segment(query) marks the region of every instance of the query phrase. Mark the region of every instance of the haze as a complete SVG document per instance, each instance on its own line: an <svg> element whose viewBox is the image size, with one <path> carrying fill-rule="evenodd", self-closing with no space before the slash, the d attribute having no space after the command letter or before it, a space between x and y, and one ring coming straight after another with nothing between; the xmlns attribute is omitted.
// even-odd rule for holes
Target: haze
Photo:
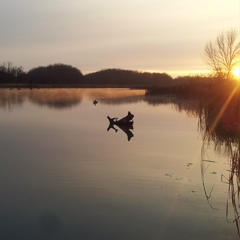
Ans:
<svg viewBox="0 0 240 240"><path fill-rule="evenodd" d="M63 0L0 0L0 24L1 28L0 49L1 55L0 62L11 61L15 65L22 66L27 71L34 67L47 65L55 63L62 63L71 65L81 70L84 74L106 68L118 68L145 71L167 72L171 76L205 71L206 67L201 57L204 46L207 42L223 31L233 28L240 32L240 0L202 0L198 1L186 0L171 0L167 1L159 0L123 0L119 1L111 0L73 0L69 1Z"/></svg>

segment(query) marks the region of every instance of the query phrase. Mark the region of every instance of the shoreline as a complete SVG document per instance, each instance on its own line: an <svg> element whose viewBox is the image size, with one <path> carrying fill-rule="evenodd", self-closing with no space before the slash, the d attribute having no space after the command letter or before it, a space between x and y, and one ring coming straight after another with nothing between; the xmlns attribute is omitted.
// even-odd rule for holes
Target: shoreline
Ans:
<svg viewBox="0 0 240 240"><path fill-rule="evenodd" d="M27 89L32 89L51 88L121 88L140 89L148 89L154 86L146 85L105 85L101 84L97 85L85 84L35 84L31 85L27 84L0 84L0 89L4 89L8 88L11 89L22 89L20 88Z"/></svg>

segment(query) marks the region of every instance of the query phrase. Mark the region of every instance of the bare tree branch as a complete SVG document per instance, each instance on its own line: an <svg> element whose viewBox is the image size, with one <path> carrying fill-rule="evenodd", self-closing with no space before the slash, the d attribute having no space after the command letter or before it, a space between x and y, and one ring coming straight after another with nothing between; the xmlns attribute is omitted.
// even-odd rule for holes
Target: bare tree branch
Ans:
<svg viewBox="0 0 240 240"><path fill-rule="evenodd" d="M216 39L214 42L211 41L206 44L204 50L203 58L205 62L214 73L216 76L221 78L228 79L231 77L232 71L234 66L238 63L239 63L240 53L240 42L236 43L237 41L238 36L237 31L236 31L232 29L226 32L221 33Z"/></svg>

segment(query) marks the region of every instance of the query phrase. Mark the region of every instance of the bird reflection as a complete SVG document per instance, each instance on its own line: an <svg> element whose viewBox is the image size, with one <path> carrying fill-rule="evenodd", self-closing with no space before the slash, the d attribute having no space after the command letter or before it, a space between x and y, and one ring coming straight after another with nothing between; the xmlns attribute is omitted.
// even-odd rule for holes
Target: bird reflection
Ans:
<svg viewBox="0 0 240 240"><path fill-rule="evenodd" d="M122 130L122 131L126 133L129 142L133 136L134 138L134 136L131 130L133 130L133 120L134 115L129 111L127 116L119 120L117 119L119 118L110 118L108 115L107 117L109 121L109 125L107 129L108 132L110 129L114 129L116 133L119 130L115 127L117 127Z"/></svg>

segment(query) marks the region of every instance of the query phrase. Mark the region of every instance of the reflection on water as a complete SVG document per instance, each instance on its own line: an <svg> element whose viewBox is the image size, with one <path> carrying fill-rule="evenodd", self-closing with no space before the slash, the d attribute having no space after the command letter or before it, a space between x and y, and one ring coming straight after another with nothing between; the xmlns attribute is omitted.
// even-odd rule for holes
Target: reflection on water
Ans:
<svg viewBox="0 0 240 240"><path fill-rule="evenodd" d="M136 239L141 240L196 239L236 239L239 232L240 149L239 96L234 93L224 97L205 100L187 100L171 96L157 97L147 96L143 90L110 89L24 89L20 90L0 89L0 143L1 149L0 174L0 188L1 192L0 203L3 208L0 215L0 239L100 239ZM106 118L124 117L129 110L134 114L134 136L133 124L127 125L112 123ZM115 137L115 132L125 133ZM93 107L94 100L99 102ZM12 111L1 111L4 108ZM105 129L109 122L108 132Z"/></svg>
<svg viewBox="0 0 240 240"><path fill-rule="evenodd" d="M193 100L185 100L169 96L158 96L160 97L145 96L145 90L112 89L74 89L70 88L70 89L21 89L22 90L14 89L0 89L0 108L9 109L22 105L25 101L29 101L40 106L46 106L51 108L55 108L59 109L64 108L68 108L80 104L83 99L84 98L92 100L94 105L97 105L98 103L110 105L115 105L128 104L135 103L143 101L150 105L154 106L165 105L170 105L178 111L182 111L187 110L186 113L191 115L194 114L196 115L198 102Z"/></svg>
<svg viewBox="0 0 240 240"><path fill-rule="evenodd" d="M29 101L35 104L42 106L47 106L51 108L62 109L71 107L80 104L83 98L94 99L95 106L98 102L96 99L101 100L101 103L110 104L119 104L135 102L141 101L145 93L145 90L131 90L131 93L125 89L104 89L104 92L100 89L31 89L33 90L25 89L20 90L16 89L0 89L0 108L4 108L11 109L17 106L22 105L24 101Z"/></svg>
<svg viewBox="0 0 240 240"><path fill-rule="evenodd" d="M229 92L224 95L217 95L213 98L203 102L200 109L199 117L200 129L203 135L202 164L203 165L206 157L205 154L207 145L213 143L215 150L220 154L226 155L229 159L229 166L228 173L221 173L221 182L228 184L228 196L226 210L226 217L228 222L236 223L238 234L240 235L239 229L240 219L240 204L239 200L240 186L240 110L240 97L238 85ZM211 198L211 191L207 196L208 200Z"/></svg>
<svg viewBox="0 0 240 240"><path fill-rule="evenodd" d="M45 235L49 235L50 237L56 234L61 228L61 223L60 218L53 214L46 214L39 217L39 224L42 231Z"/></svg>
<svg viewBox="0 0 240 240"><path fill-rule="evenodd" d="M111 129L115 130L116 133L119 130L115 127L117 127L122 130L122 131L126 133L129 142L133 136L134 136L131 130L133 130L133 119L134 115L129 111L127 116L122 118L119 121L119 119L115 117L113 118L107 117L109 121L109 125L107 131L109 131Z"/></svg>
<svg viewBox="0 0 240 240"><path fill-rule="evenodd" d="M226 171L222 171L219 180L223 183L228 184L228 196L226 200L226 216L227 222L236 224L237 230L240 237L240 234L240 185L240 94L237 86L222 94L217 94L210 99L192 100L187 100L171 97L163 99L158 102L161 104L171 104L176 111L184 111L189 116L198 117L199 121L199 129L202 135L203 143L201 151L201 172L203 188L207 202L212 209L218 210L213 204L211 200L214 193L214 185L207 189L206 184L206 174L217 174L215 167L216 162L208 157L208 147L213 146L215 151L220 155L228 157L228 163L229 167ZM150 97L151 104L156 105L157 103ZM210 167L214 170L209 171Z"/></svg>

